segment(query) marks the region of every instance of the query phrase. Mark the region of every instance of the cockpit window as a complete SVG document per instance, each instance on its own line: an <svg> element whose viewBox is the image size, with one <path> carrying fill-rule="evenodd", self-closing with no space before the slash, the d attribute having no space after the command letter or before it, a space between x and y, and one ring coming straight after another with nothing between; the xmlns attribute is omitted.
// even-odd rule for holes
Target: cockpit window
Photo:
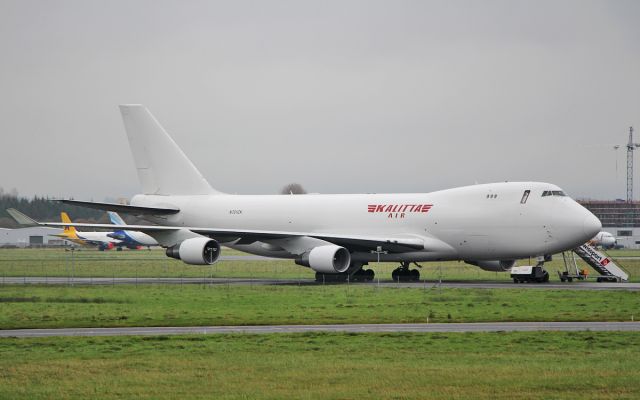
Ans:
<svg viewBox="0 0 640 400"><path fill-rule="evenodd" d="M525 190L521 199L521 204L525 204L529 196L530 192L530 190Z"/></svg>
<svg viewBox="0 0 640 400"><path fill-rule="evenodd" d="M552 191L548 190L550 191L544 191L543 190L542 197L553 196L558 196L563 197L567 195L562 191Z"/></svg>

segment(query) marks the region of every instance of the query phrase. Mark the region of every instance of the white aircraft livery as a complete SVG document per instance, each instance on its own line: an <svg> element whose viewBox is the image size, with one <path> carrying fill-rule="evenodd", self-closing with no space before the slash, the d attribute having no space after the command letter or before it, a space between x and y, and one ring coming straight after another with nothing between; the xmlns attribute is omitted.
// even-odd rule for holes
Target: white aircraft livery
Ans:
<svg viewBox="0 0 640 400"><path fill-rule="evenodd" d="M593 214L570 198L556 185L537 182L509 182L473 185L428 193L384 194L233 195L216 191L206 180L147 109L141 105L121 105L120 109L143 193L133 197L129 205L62 200L67 203L116 212L126 212L142 216L158 225L65 224L86 227L140 231L152 236L166 251L167 255L190 264L213 264L219 256L221 244L252 254L290 259L315 271L317 277L325 275L364 280L373 279L373 271L362 267L376 260L397 262L401 265L393 273L394 279L419 279L418 269L410 269L411 263L424 261L461 260L490 271L507 271L521 258L548 255L572 249L594 237L601 230L601 223ZM56 227L63 224L45 223Z"/></svg>
<svg viewBox="0 0 640 400"><path fill-rule="evenodd" d="M591 239L591 243L595 246L600 246L604 248L613 248L616 244L616 239L611 233L604 231L600 231L595 237Z"/></svg>

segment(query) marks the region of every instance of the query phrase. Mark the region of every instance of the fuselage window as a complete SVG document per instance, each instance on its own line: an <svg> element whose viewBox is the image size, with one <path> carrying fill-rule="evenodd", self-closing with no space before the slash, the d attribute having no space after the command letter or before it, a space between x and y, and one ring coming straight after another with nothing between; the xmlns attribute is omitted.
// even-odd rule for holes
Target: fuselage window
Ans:
<svg viewBox="0 0 640 400"><path fill-rule="evenodd" d="M521 199L521 204L525 204L526 203L530 193L530 190L525 190ZM544 194L543 195L544 197Z"/></svg>

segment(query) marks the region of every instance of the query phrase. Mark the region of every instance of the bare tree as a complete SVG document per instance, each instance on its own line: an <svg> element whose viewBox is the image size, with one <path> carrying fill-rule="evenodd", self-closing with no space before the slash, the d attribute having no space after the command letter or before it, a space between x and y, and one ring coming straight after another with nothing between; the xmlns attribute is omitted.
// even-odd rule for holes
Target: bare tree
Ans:
<svg viewBox="0 0 640 400"><path fill-rule="evenodd" d="M290 183L282 188L281 190L281 194L305 194L307 193L305 189L303 188L301 184L297 183Z"/></svg>

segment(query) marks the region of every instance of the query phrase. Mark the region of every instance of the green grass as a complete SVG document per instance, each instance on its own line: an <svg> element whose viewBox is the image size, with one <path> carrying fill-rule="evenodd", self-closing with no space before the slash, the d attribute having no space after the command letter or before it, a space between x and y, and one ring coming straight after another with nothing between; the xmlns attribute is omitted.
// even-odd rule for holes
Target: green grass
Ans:
<svg viewBox="0 0 640 400"><path fill-rule="evenodd" d="M0 329L23 328L153 326L302 324L359 323L449 322L511 321L626 321L640 318L640 297L637 292L625 291L524 290L512 289L455 289L378 287L374 285L260 286L218 284L214 285L131 285L70 287L21 285L0 287Z"/></svg>
<svg viewBox="0 0 640 400"><path fill-rule="evenodd" d="M211 266L192 266L165 256L162 250L121 251L100 252L93 250L74 251L73 260L71 252L60 249L0 249L0 284L2 277L23 276L66 277L72 276L83 277L217 277L310 279L315 276L312 270L296 265L292 260L258 261L221 261ZM477 267L460 262L432 262L423 264L421 278L433 281L441 278L445 280L510 280L509 273L484 271ZM382 280L391 280L391 271L398 266L393 263L373 263L368 266L376 271L376 276ZM632 281L640 281L640 258L636 260L624 260L620 262L630 273ZM563 268L562 257L557 255L553 261L545 264L553 280L558 280L556 271ZM224 249L222 254L237 255L246 254L231 249ZM580 267L591 271L591 276L596 278L597 274L580 261ZM534 264L536 260L520 260L519 265Z"/></svg>
<svg viewBox="0 0 640 400"><path fill-rule="evenodd" d="M319 333L276 335L226 335L167 337L111 337L75 338L0 339L0 399L85 399L89 398L112 399L132 398L149 399L354 399L359 398L392 399L577 399L634 399L640 397L640 371L638 367L640 334L619 332L550 332L516 333L355 334Z"/></svg>

